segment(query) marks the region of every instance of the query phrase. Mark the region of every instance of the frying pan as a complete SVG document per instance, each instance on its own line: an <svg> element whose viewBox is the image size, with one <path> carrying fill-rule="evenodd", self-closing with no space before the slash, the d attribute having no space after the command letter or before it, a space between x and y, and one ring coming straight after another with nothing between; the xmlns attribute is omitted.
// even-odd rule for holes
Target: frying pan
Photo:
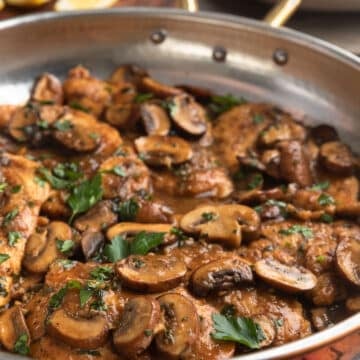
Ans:
<svg viewBox="0 0 360 360"><path fill-rule="evenodd" d="M275 104L291 112L298 118L313 124L325 122L336 127L345 141L349 142L356 151L360 151L360 60L356 56L318 39L287 29L272 28L264 23L239 17L201 12L194 14L180 10L141 8L124 8L104 11L33 15L0 22L0 103L20 103L26 101L33 79L44 71L52 72L61 78L65 77L69 68L80 63L93 70L94 74L106 78L117 65L125 63L135 63L148 69L155 78L165 82L198 85L212 89L219 93L230 93L243 96L253 101L262 101ZM328 329L303 339L278 347L239 357L243 360L282 359L305 353L334 341L360 328L360 314L357 314ZM20 359L7 353L0 353L1 359Z"/></svg>

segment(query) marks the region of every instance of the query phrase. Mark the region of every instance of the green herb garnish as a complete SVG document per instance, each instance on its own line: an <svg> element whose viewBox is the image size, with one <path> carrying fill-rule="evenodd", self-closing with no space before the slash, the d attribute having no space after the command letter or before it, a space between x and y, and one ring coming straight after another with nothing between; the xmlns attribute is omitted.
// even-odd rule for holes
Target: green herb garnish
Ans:
<svg viewBox="0 0 360 360"><path fill-rule="evenodd" d="M211 112L216 116L217 116L229 110L238 105L241 105L246 103L247 101L243 98L237 98L230 94L227 95L219 96L220 95L212 96L210 104L208 106Z"/></svg>
<svg viewBox="0 0 360 360"><path fill-rule="evenodd" d="M1 182L0 185L0 193L4 191L8 185L6 182Z"/></svg>
<svg viewBox="0 0 360 360"><path fill-rule="evenodd" d="M78 110L88 113L90 112L90 109L84 106L78 102L74 101L73 101L68 104L68 105L72 108L76 110Z"/></svg>
<svg viewBox="0 0 360 360"><path fill-rule="evenodd" d="M119 215L120 220L123 221L134 221L140 207L136 199L132 198L130 199L122 202L117 205L114 209Z"/></svg>
<svg viewBox="0 0 360 360"><path fill-rule="evenodd" d="M153 98L155 96L151 93L139 93L135 96L134 101L134 102L140 104L145 102Z"/></svg>
<svg viewBox="0 0 360 360"><path fill-rule="evenodd" d="M114 262L120 260L129 256L129 242L123 237L118 235L113 238L110 244L105 245L103 253L104 255L109 261Z"/></svg>
<svg viewBox="0 0 360 360"><path fill-rule="evenodd" d="M20 191L22 187L21 185L15 185L11 188L10 192L14 194L20 192Z"/></svg>
<svg viewBox="0 0 360 360"><path fill-rule="evenodd" d="M62 253L67 254L69 254L73 249L75 245L74 241L72 240L65 240L57 239L56 242L57 249Z"/></svg>
<svg viewBox="0 0 360 360"><path fill-rule="evenodd" d="M251 181L247 184L247 188L250 190L251 190L255 189L259 187L263 184L264 180L262 174L258 173L253 175Z"/></svg>
<svg viewBox="0 0 360 360"><path fill-rule="evenodd" d="M253 114L252 120L253 124L261 124L264 120L264 116L261 114L255 114L254 116Z"/></svg>
<svg viewBox="0 0 360 360"><path fill-rule="evenodd" d="M334 219L332 215L325 213L320 216L321 221L325 222L326 223L332 223Z"/></svg>
<svg viewBox="0 0 360 360"><path fill-rule="evenodd" d="M110 280L114 273L113 269L111 267L105 266L99 266L90 272L90 276L94 279L100 281L105 281Z"/></svg>
<svg viewBox="0 0 360 360"><path fill-rule="evenodd" d="M305 226L299 225L294 225L287 229L283 229L279 230L279 234L285 235L300 234L306 239L313 237L313 233L311 229Z"/></svg>
<svg viewBox="0 0 360 360"><path fill-rule="evenodd" d="M71 130L73 127L73 125L70 120L62 119L64 120L59 120L54 123L54 127L59 131L61 131L63 132Z"/></svg>
<svg viewBox="0 0 360 360"><path fill-rule="evenodd" d="M331 205L335 204L335 201L333 197L332 196L325 193L323 193L319 196L318 201L319 205L324 206Z"/></svg>
<svg viewBox="0 0 360 360"><path fill-rule="evenodd" d="M7 225L18 215L19 211L17 207L15 208L9 212L4 216L3 223L1 223L5 226Z"/></svg>
<svg viewBox="0 0 360 360"><path fill-rule="evenodd" d="M15 246L15 245L17 242L21 237L22 236L21 233L20 233L16 231L12 232L9 232L8 235L8 242L9 246Z"/></svg>
<svg viewBox="0 0 360 360"><path fill-rule="evenodd" d="M202 219L206 222L209 222L216 219L217 217L218 216L214 213L210 212L205 212L201 214Z"/></svg>
<svg viewBox="0 0 360 360"><path fill-rule="evenodd" d="M7 254L0 253L0 264L1 264L10 258L11 257Z"/></svg>
<svg viewBox="0 0 360 360"><path fill-rule="evenodd" d="M24 355L28 355L30 350L29 351L28 342L28 335L25 333L24 333L19 336L14 345L14 352L18 354Z"/></svg>
<svg viewBox="0 0 360 360"><path fill-rule="evenodd" d="M322 182L315 184L309 188L312 190L315 190L320 191L328 189L329 185L330 185L329 181L326 181Z"/></svg>

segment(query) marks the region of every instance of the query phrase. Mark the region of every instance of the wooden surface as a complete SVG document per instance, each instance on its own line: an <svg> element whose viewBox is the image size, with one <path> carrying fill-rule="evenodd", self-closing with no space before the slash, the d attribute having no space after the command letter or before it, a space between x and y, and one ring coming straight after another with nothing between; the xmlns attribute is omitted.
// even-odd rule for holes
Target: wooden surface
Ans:
<svg viewBox="0 0 360 360"><path fill-rule="evenodd" d="M358 332L324 348L307 355L302 356L293 360L360 360L360 330ZM176 0L119 0L115 7L128 6L151 6L174 7L176 6ZM0 11L0 20L30 13L46 11L51 11L53 6L53 2L35 10L27 10L9 7L2 11ZM261 18L266 11L266 9L258 9L251 7L245 15ZM243 0L236 0L241 1Z"/></svg>

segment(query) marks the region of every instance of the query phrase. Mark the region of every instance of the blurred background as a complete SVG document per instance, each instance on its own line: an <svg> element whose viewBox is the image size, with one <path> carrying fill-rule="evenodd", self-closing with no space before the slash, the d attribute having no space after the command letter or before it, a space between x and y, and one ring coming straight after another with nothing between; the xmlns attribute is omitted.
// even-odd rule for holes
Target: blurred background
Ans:
<svg viewBox="0 0 360 360"><path fill-rule="evenodd" d="M287 26L321 38L331 42L357 54L360 55L360 0L303 0L303 4L301 8L287 24ZM59 10L68 10L87 7L97 8L115 6L113 7L126 6L159 6L174 7L178 4L176 0L59 0L55 1L43 0L0 0L0 2L12 4L12 6L7 5L0 13L0 19L3 19L35 11L47 11L56 8ZM257 19L262 19L276 1L272 0L199 0L200 10L221 12L236 15L244 16ZM24 8L27 5L41 5L36 7Z"/></svg>

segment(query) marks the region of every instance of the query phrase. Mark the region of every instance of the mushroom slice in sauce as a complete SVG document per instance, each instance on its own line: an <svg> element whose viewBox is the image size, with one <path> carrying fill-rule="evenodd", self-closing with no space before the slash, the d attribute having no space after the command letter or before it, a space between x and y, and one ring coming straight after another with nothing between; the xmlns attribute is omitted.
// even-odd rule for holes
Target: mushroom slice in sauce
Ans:
<svg viewBox="0 0 360 360"><path fill-rule="evenodd" d="M91 259L98 251L101 248L105 241L105 239L104 235L100 232L95 232L87 231L82 235L81 240L81 248L84 255L87 260Z"/></svg>
<svg viewBox="0 0 360 360"><path fill-rule="evenodd" d="M118 326L113 335L113 340L115 347L119 353L124 355L130 358L134 358L148 348L157 330L156 327L158 326L160 319L160 306L157 300L149 297L142 296L130 299L126 304L120 318Z"/></svg>
<svg viewBox="0 0 360 360"><path fill-rule="evenodd" d="M265 281L274 287L289 293L304 292L312 289L316 286L317 280L315 275L307 269L301 267L285 265L273 259L265 259L255 262L254 269L257 275Z"/></svg>
<svg viewBox="0 0 360 360"><path fill-rule="evenodd" d="M354 312L360 312L360 295L354 295L356 296L349 297L346 301L346 307L349 311Z"/></svg>
<svg viewBox="0 0 360 360"><path fill-rule="evenodd" d="M44 103L54 104L61 105L63 102L63 96L64 98L63 92L62 85L59 79L53 75L48 73L44 73L37 81L32 91L32 97L31 95L32 100Z"/></svg>
<svg viewBox="0 0 360 360"><path fill-rule="evenodd" d="M106 110L105 114L105 118L107 122L115 127L122 129L128 127L132 127L136 121L138 117L138 112L136 108L133 104L129 103L119 103L121 104L110 105Z"/></svg>
<svg viewBox="0 0 360 360"><path fill-rule="evenodd" d="M146 91L153 93L156 97L164 98L177 95L183 93L183 90L167 85L161 83L148 76L145 76L140 79L139 87L143 90Z"/></svg>
<svg viewBox="0 0 360 360"><path fill-rule="evenodd" d="M169 134L170 128L170 120L166 112L160 105L153 103L146 103L141 106L140 111L141 119L147 134L150 135L158 135L165 136Z"/></svg>
<svg viewBox="0 0 360 360"><path fill-rule="evenodd" d="M200 267L192 273L191 281L192 289L197 296L206 296L215 291L231 290L245 284L247 284L253 281L253 274L250 265L244 260L238 257L234 257L232 258L225 258L220 260L216 260Z"/></svg>
<svg viewBox="0 0 360 360"><path fill-rule="evenodd" d="M172 359L180 359L185 358L191 354L191 347L199 336L199 321L195 306L193 304L188 298L176 293L169 293L159 297L158 300L160 304L165 323L165 329L157 334L155 338L157 348L159 352Z"/></svg>
<svg viewBox="0 0 360 360"><path fill-rule="evenodd" d="M253 317L252 318L253 321L258 324L261 329L264 336L264 339L259 343L259 347L262 348L267 347L271 345L275 339L276 335L276 327L273 320L268 317L269 316L263 315L257 315Z"/></svg>
<svg viewBox="0 0 360 360"><path fill-rule="evenodd" d="M26 324L24 316L20 306L15 306L11 308L4 311L0 316L0 342L6 349L10 351L14 351L15 344L19 339L22 335L26 340L26 345L29 346L30 342L30 334Z"/></svg>
<svg viewBox="0 0 360 360"><path fill-rule="evenodd" d="M175 287L184 279L187 269L184 263L178 258L170 256L149 254L145 256L136 255L132 255L118 262L115 267L117 274L122 281L124 285L136 291L151 292L149 293L166 291Z"/></svg>
<svg viewBox="0 0 360 360"><path fill-rule="evenodd" d="M71 316L63 309L56 310L49 318L47 329L48 333L55 338L62 341L71 346L86 349L92 349L103 345L107 341L108 333L108 327L106 318L101 315L95 315L89 318Z"/></svg>
<svg viewBox="0 0 360 360"><path fill-rule="evenodd" d="M207 118L206 113L203 107L199 104L190 96L186 94L182 94L174 97L171 101L171 108L170 113L173 120L177 127L184 131L190 135L197 136L203 135L207 129Z"/></svg>
<svg viewBox="0 0 360 360"><path fill-rule="evenodd" d="M108 230L106 235L109 240L113 239L116 236L128 236L135 235L141 232L160 233L168 233L172 230L172 225L168 224L148 224L138 223L126 222L122 222L113 226ZM166 240L166 236L164 240Z"/></svg>
<svg viewBox="0 0 360 360"><path fill-rule="evenodd" d="M35 273L45 273L48 269L51 263L58 258L64 258L64 254L58 251L57 246L57 241L61 241L70 240L72 237L72 232L70 227L65 222L53 221L44 230L39 233L35 232L29 238L26 244L25 255L23 262L24 267L29 271Z"/></svg>
<svg viewBox="0 0 360 360"><path fill-rule="evenodd" d="M224 245L234 247L239 247L242 239L242 233L245 235L250 236L257 232L260 224L260 220L258 214L254 210L249 207L241 205L231 205L209 205L201 206L191 211L183 216L180 222L180 226L185 232L192 233L196 233L207 238L210 241L218 241L223 243Z"/></svg>
<svg viewBox="0 0 360 360"><path fill-rule="evenodd" d="M320 149L320 159L322 163L326 169L333 173L346 174L350 173L352 171L354 163L354 159L349 147L339 141L331 141L323 144Z"/></svg>
<svg viewBox="0 0 360 360"><path fill-rule="evenodd" d="M360 286L360 240L355 238L348 238L341 241L338 245L336 252L336 262L338 269L343 276L349 281L356 286Z"/></svg>
<svg viewBox="0 0 360 360"><path fill-rule="evenodd" d="M326 124L321 124L317 126L316 126L311 129L311 136L317 145L321 145L328 142L337 141L339 138L338 134L335 128Z"/></svg>
<svg viewBox="0 0 360 360"><path fill-rule="evenodd" d="M168 137L170 136L151 135L153 136L140 137L135 140L135 146L137 151L141 156L144 162L150 165L169 166L179 164L191 159L193 153L190 144L181 138L174 136Z"/></svg>

